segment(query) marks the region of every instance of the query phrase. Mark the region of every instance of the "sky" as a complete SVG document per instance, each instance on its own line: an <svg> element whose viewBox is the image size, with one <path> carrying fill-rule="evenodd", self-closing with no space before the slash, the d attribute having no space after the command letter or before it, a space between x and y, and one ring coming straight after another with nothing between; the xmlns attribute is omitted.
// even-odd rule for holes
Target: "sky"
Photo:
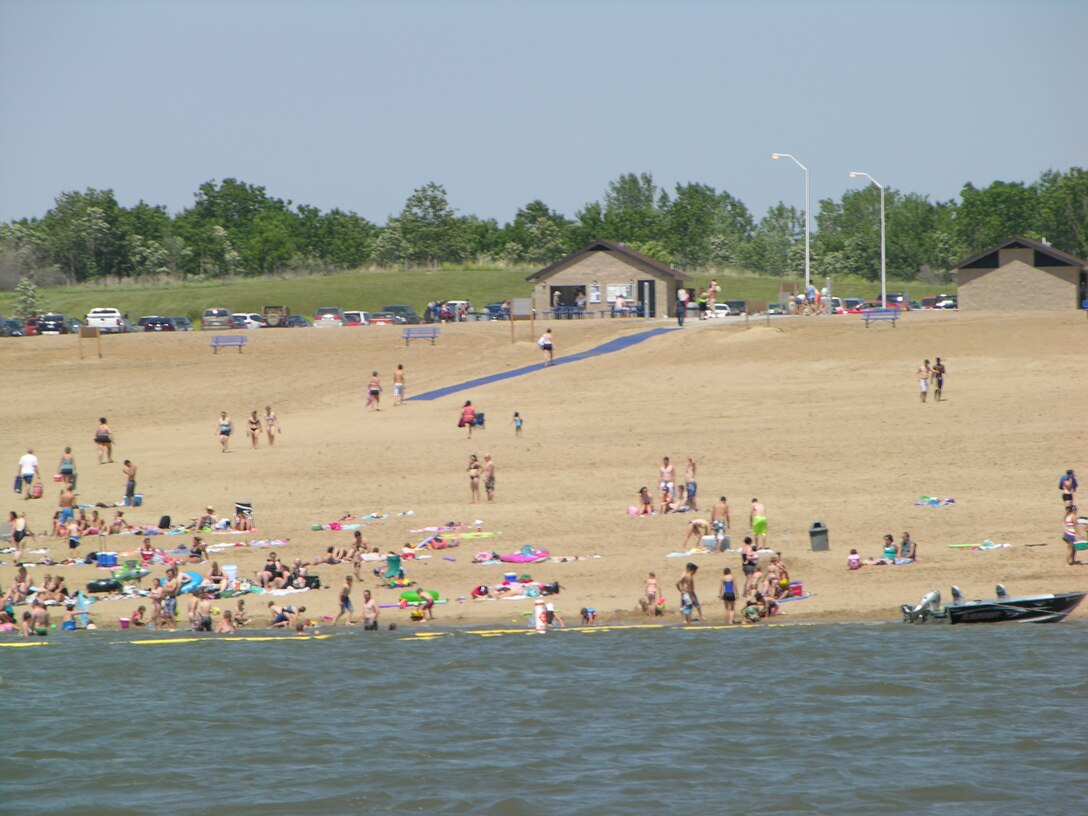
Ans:
<svg viewBox="0 0 1088 816"><path fill-rule="evenodd" d="M1033 181L1045 170L1088 166L1088 108L1085 104L1088 3L1077 0L823 0L717 0L135 0L0 0L0 221L42 216L65 190L111 189L126 208L141 200L180 212L204 181L237 178L297 204L353 211L382 225L420 185L437 181L459 212L506 222L535 198L571 217L622 173L651 173L660 187L699 181L740 198L758 218L777 201L804 208L804 173L787 160L771 161L772 151L793 153L811 172L812 204L864 183L847 178L851 170L866 172L889 188L952 200L966 182Z"/></svg>

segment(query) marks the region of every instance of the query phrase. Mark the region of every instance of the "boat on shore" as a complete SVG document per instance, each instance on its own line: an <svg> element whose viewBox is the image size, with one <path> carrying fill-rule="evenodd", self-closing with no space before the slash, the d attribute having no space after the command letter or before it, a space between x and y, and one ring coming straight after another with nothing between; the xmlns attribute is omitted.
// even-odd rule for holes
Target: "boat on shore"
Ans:
<svg viewBox="0 0 1088 816"><path fill-rule="evenodd" d="M925 595L917 605L903 604L901 608L904 623L925 623L933 621L947 622L951 624L1016 622L1041 623L1057 623L1069 615L1082 601L1088 592L1075 592L1018 596L1010 596L1003 585L997 584L995 598L979 600L966 600L957 586L951 588L953 599L951 604L942 605L940 592L935 589Z"/></svg>

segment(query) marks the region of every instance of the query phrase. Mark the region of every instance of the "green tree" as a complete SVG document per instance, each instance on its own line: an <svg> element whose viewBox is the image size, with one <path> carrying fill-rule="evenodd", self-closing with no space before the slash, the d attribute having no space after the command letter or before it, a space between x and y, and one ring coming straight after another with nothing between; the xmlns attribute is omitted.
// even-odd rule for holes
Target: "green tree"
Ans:
<svg viewBox="0 0 1088 816"><path fill-rule="evenodd" d="M630 244L660 239L662 234L662 212L668 201L667 196L659 191L649 173L636 174L628 173L609 183L608 189L605 196L603 234L596 236Z"/></svg>
<svg viewBox="0 0 1088 816"><path fill-rule="evenodd" d="M636 251L653 259L670 266L674 263L674 258L667 248L661 242L650 240L652 241L639 242L628 245Z"/></svg>
<svg viewBox="0 0 1088 816"><path fill-rule="evenodd" d="M1065 173L1049 171L1043 174L1038 183L1039 202L1038 229L1041 235L1055 247L1082 259L1088 259L1088 171L1078 167L1073 167Z"/></svg>
<svg viewBox="0 0 1088 816"><path fill-rule="evenodd" d="M803 243L803 219L795 208L780 202L769 209L756 227L750 239L735 246L735 260L738 265L759 273L778 276L803 272L803 259L800 266L792 265L790 251L792 246Z"/></svg>
<svg viewBox="0 0 1088 816"><path fill-rule="evenodd" d="M373 256L375 262L382 266L389 267L405 263L408 259L408 247L404 240L400 220L390 217L385 228L380 231L374 243Z"/></svg>
<svg viewBox="0 0 1088 816"><path fill-rule="evenodd" d="M408 199L399 217L400 230L410 260L427 263L433 267L444 261L454 261L462 259L467 254L468 244L463 222L456 217L454 209L449 205L444 187L430 181L422 187L416 189Z"/></svg>
<svg viewBox="0 0 1088 816"><path fill-rule="evenodd" d="M996 181L983 189L979 189L968 183L961 190L961 202L957 208L955 223L958 238L970 253L982 251L1015 235L1034 238L1040 238L1037 228L1037 216L1039 208L1038 188L1025 186L1022 182L1011 182Z"/></svg>
<svg viewBox="0 0 1088 816"><path fill-rule="evenodd" d="M42 313L42 304L38 289L34 282L28 277L23 277L15 288L16 298L16 314L24 320Z"/></svg>
<svg viewBox="0 0 1088 816"><path fill-rule="evenodd" d="M87 189L83 192L64 192L55 200L55 205L42 219L42 228L51 260L64 271L71 282L80 282L106 276L124 277L131 271L128 236L122 210L117 203L112 190Z"/></svg>

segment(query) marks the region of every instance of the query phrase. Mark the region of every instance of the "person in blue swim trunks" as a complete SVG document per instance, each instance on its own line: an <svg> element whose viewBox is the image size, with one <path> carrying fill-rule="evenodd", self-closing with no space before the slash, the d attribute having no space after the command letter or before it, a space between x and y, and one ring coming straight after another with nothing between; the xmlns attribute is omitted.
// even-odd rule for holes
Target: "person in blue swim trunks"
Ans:
<svg viewBox="0 0 1088 816"><path fill-rule="evenodd" d="M697 604L694 582L694 578L699 566L690 562L686 564L685 572L677 582L676 587L680 594L681 600L681 612L685 624L692 624L692 613Z"/></svg>

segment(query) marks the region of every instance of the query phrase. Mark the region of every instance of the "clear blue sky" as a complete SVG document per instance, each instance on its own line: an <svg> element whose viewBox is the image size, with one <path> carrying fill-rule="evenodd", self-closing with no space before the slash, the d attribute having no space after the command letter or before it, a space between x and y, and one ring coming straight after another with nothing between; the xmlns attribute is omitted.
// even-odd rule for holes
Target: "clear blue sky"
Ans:
<svg viewBox="0 0 1088 816"><path fill-rule="evenodd" d="M948 200L967 182L1033 181L1042 170L1088 165L1085 44L1088 4L1079 0L953 0L785 2L686 0L373 0L0 0L0 220L43 215L60 191L111 187L125 207L142 199L179 212L204 180L232 177L267 187L268 194L328 210L339 206L383 224L415 188L431 180L443 184L458 211L510 221L518 208L536 197L567 215L603 196L607 183L623 172L650 172L661 186L696 180L728 191L749 205L757 219L778 200L803 206L803 174L790 163L769 159L774 150L794 153L812 171L813 203L854 186L847 171L867 171L887 186Z"/></svg>

